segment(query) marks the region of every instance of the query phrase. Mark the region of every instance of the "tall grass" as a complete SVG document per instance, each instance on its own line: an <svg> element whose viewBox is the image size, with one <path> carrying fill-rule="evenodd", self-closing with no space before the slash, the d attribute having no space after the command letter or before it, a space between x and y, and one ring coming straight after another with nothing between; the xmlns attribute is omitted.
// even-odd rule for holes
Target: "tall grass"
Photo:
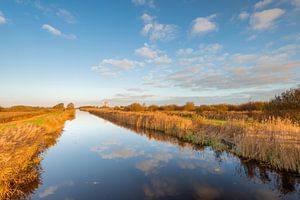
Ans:
<svg viewBox="0 0 300 200"><path fill-rule="evenodd" d="M102 109L92 108L84 108L83 110L91 113L113 122L125 125L135 126L137 128L149 129L159 131L173 136L196 145L209 145L217 149L222 150L226 149L239 156L264 163L276 169L294 172L300 172L300 127L287 119L275 118L271 118L262 122L239 120L229 120L224 123L217 123L203 117L194 115L192 118L185 118L174 115L170 115L160 112L129 112L109 109L107 108Z"/></svg>
<svg viewBox="0 0 300 200"><path fill-rule="evenodd" d="M38 186L40 174L39 168L39 164L41 160L40 153L55 143L57 138L60 134L64 126L65 121L74 118L74 110L61 111L53 110L53 112L40 116L26 120L15 122L14 126L9 126L9 124L4 124L0 125L0 199L17 199L25 197L29 193L33 192L36 187Z"/></svg>

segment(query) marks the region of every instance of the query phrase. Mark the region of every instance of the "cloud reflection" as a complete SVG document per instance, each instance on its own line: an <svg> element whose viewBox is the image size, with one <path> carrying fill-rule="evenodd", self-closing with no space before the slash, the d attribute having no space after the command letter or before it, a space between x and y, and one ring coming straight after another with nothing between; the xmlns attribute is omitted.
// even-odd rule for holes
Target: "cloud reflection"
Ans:
<svg viewBox="0 0 300 200"><path fill-rule="evenodd" d="M163 177L165 178L154 178L150 179L150 183L144 186L143 189L145 196L147 199L165 197L170 196L174 196L178 194L180 188L178 182L173 178Z"/></svg>
<svg viewBox="0 0 300 200"><path fill-rule="evenodd" d="M217 199L221 197L222 191L219 189L208 185L204 185L196 184L194 188L195 190L195 194L196 194L198 199L205 200L212 200Z"/></svg>
<svg viewBox="0 0 300 200"><path fill-rule="evenodd" d="M140 162L136 164L136 168L142 171L147 175L159 168L164 164L169 162L173 157L174 156L170 153L168 152L163 152L152 155L150 154L149 154L145 156L151 158Z"/></svg>
<svg viewBox="0 0 300 200"><path fill-rule="evenodd" d="M40 198L45 198L51 195L52 195L57 191L58 187L59 186L50 186L47 188L41 193L39 195Z"/></svg>

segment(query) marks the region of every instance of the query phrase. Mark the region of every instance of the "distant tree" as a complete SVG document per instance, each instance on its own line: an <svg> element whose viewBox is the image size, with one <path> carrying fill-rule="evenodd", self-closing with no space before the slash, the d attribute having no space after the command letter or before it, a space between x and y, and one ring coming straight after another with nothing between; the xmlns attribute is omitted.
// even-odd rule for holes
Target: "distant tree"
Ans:
<svg viewBox="0 0 300 200"><path fill-rule="evenodd" d="M60 103L54 106L52 107L55 109L64 109L64 104L62 103Z"/></svg>
<svg viewBox="0 0 300 200"><path fill-rule="evenodd" d="M184 110L189 111L194 111L195 110L195 106L193 102L186 102L186 104L184 106Z"/></svg>
<svg viewBox="0 0 300 200"><path fill-rule="evenodd" d="M132 103L134 104L131 104L125 107L125 110L139 112L140 111L144 111L145 110L145 106L144 108L141 104L137 103Z"/></svg>
<svg viewBox="0 0 300 200"><path fill-rule="evenodd" d="M69 103L67 106L67 109L74 109L75 108L73 103Z"/></svg>
<svg viewBox="0 0 300 200"><path fill-rule="evenodd" d="M225 104L216 104L218 105L214 105L215 110L218 112L223 113L227 111L228 111L228 106Z"/></svg>
<svg viewBox="0 0 300 200"><path fill-rule="evenodd" d="M114 105L113 110L120 110L122 109L118 106L115 106Z"/></svg>
<svg viewBox="0 0 300 200"><path fill-rule="evenodd" d="M159 106L155 105L151 105L148 107L148 111L158 111L159 110Z"/></svg>
<svg viewBox="0 0 300 200"><path fill-rule="evenodd" d="M160 110L169 111L181 110L178 108L180 107L174 104L170 104L168 105L164 105L160 107Z"/></svg>

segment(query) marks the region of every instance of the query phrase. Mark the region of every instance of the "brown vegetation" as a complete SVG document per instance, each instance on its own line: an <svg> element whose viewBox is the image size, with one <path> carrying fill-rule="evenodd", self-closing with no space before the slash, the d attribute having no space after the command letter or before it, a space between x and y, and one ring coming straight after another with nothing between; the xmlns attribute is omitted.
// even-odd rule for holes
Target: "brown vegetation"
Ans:
<svg viewBox="0 0 300 200"><path fill-rule="evenodd" d="M38 116L33 116L36 114L28 115L21 115L23 120L0 124L0 199L17 199L22 198L27 194L33 192L38 185L39 181L39 164L41 160L40 153L44 151L47 148L55 143L57 138L60 134L64 126L65 121L73 118L75 110L53 109L40 109L43 110L47 110L47 112L34 110ZM10 114L6 109L6 115ZM19 108L18 111L23 110ZM31 118L25 118L25 116L29 117Z"/></svg>

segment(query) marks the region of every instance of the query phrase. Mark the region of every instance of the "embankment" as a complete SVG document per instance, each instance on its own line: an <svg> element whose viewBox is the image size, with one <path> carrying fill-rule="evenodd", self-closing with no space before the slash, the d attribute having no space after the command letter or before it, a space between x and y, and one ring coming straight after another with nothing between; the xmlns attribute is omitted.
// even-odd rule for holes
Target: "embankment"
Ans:
<svg viewBox="0 0 300 200"><path fill-rule="evenodd" d="M56 141L63 129L65 122L74 118L75 111L74 109L64 110L59 110L56 109L51 112L34 117L13 122L0 124L0 199L20 199L33 192L39 184L40 170L40 163L41 159L40 154L46 149L56 143Z"/></svg>

